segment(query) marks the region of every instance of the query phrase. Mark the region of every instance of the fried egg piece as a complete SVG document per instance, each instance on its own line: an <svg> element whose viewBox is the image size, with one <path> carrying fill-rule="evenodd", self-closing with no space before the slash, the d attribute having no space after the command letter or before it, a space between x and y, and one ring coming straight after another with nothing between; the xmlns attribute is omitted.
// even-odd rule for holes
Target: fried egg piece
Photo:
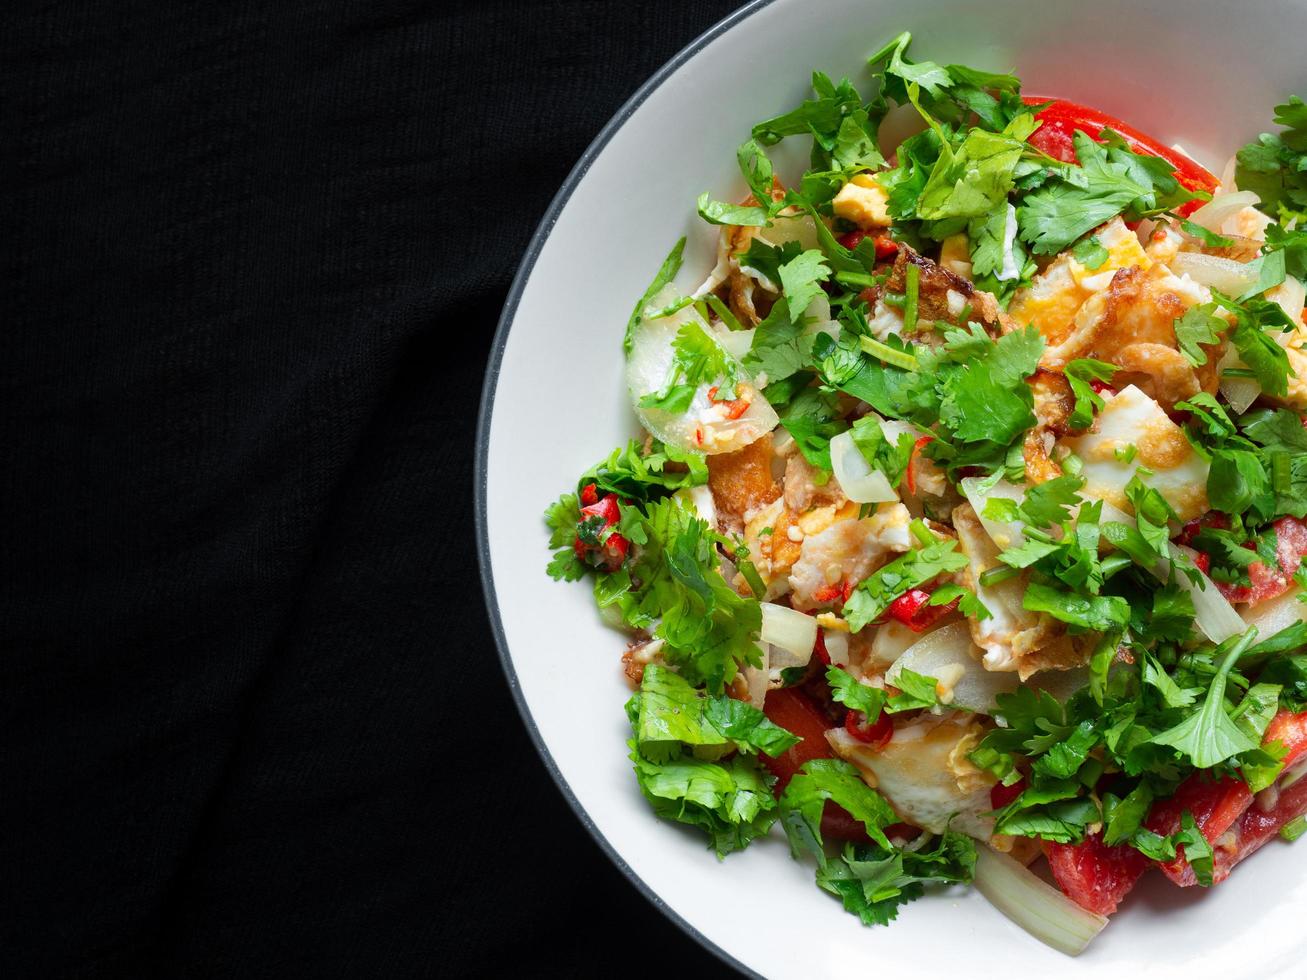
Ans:
<svg viewBox="0 0 1307 980"><path fill-rule="evenodd" d="M1209 509L1206 488L1209 466L1195 451L1179 426L1171 420L1157 403L1131 384L1115 395L1107 398L1093 430L1081 436L1063 439L1062 443L1082 460L1085 485L1082 492L1089 497L1103 500L1129 513L1133 512L1124 492L1126 486L1142 466L1152 472L1146 482L1163 496L1183 522L1199 517Z"/></svg>
<svg viewBox="0 0 1307 980"><path fill-rule="evenodd" d="M1094 233L1107 252L1107 259L1096 269L1089 269L1067 252L1061 253L1027 288L1017 291L1007 313L1021 325L1033 323L1052 346L1059 343L1070 333L1076 313L1090 296L1106 287L1117 270L1130 267L1149 269L1153 263L1140 244L1136 235L1117 216Z"/></svg>
<svg viewBox="0 0 1307 980"><path fill-rule="evenodd" d="M994 831L990 790L996 780L973 765L967 757L984 733L978 722L956 718L925 715L896 726L893 738L879 750L855 739L843 727L826 732L826 737L836 755L854 765L868 784L878 789L901 819L936 834L953 829L986 841Z"/></svg>

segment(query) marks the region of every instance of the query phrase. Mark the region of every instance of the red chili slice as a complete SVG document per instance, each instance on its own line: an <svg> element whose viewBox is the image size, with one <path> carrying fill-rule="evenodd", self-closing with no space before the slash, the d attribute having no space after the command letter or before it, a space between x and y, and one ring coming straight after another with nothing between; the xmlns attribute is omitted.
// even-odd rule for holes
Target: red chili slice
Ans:
<svg viewBox="0 0 1307 980"><path fill-rule="evenodd" d="M929 605L933 593L921 588L913 588L893 600L887 609L887 615L906 626L914 632L923 632L944 616L957 609L960 599L941 605Z"/></svg>
<svg viewBox="0 0 1307 980"><path fill-rule="evenodd" d="M933 441L933 437L929 435L923 435L916 440L910 453L905 475L908 492L915 495L916 491L916 481L915 466L918 455L925 445Z"/></svg>
<svg viewBox="0 0 1307 980"><path fill-rule="evenodd" d="M845 720L845 729L854 738L870 746L877 752L891 741L894 733L893 721L889 715L883 711L878 716L875 722L868 724L865 715L859 711L849 710Z"/></svg>
<svg viewBox="0 0 1307 980"><path fill-rule="evenodd" d="M1055 99L1050 105L1035 115L1041 125L1029 139L1030 144L1050 156L1063 162L1075 163L1074 133L1079 130L1096 139L1105 127L1118 132L1134 152L1162 158L1172 165L1176 179L1189 190L1213 191L1218 183L1217 178L1196 162L1114 117L1095 109L1065 100ZM1201 206L1202 201L1191 201L1177 208L1177 213L1186 216ZM1050 100L1041 97L1023 96L1029 106Z"/></svg>
<svg viewBox="0 0 1307 980"><path fill-rule="evenodd" d="M578 558L590 564L603 567L610 571L618 570L629 553L630 542L622 535L614 531L604 536L603 532L616 525L621 518L617 494L609 493L602 498L581 508L581 522L584 526L590 517L600 517L603 523L598 536L599 540L597 544L588 539L583 541L579 533L574 540L573 549ZM583 501L589 495L597 495L593 483L584 488L582 494Z"/></svg>

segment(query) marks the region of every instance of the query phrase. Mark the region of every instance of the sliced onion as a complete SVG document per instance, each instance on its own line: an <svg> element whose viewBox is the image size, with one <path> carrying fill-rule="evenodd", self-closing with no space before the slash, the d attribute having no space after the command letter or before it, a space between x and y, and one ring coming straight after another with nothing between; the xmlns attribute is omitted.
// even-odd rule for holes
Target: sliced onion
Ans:
<svg viewBox="0 0 1307 980"><path fill-rule="evenodd" d="M806 211L798 211L791 214L784 214L777 216L769 227L759 230L757 236L768 243L778 247L789 241L798 242L805 250L819 248L818 232L811 216Z"/></svg>
<svg viewBox="0 0 1307 980"><path fill-rule="evenodd" d="M807 323L825 323L832 322L829 299L825 293L819 291L802 313ZM838 332L838 323L835 324Z"/></svg>
<svg viewBox="0 0 1307 980"><path fill-rule="evenodd" d="M1215 195L1211 200L1193 212L1189 220L1210 231L1219 232L1226 219L1246 207L1255 206L1259 203L1259 196L1249 190Z"/></svg>
<svg viewBox="0 0 1307 980"><path fill-rule="evenodd" d="M1084 909L1009 855L999 853L981 844L977 849L974 883L978 891L1009 919L1052 948L1071 956L1079 955L1108 923L1107 918Z"/></svg>
<svg viewBox="0 0 1307 980"><path fill-rule="evenodd" d="M714 454L732 452L748 445L776 427L780 419L742 369L740 386L749 401L748 409L737 419L724 419L708 398L709 384L700 385L689 408L683 414L639 406L642 396L663 389L676 356L673 345L680 327L690 323L696 324L711 338L717 340L717 335L691 304L668 316L644 319L633 333L631 349L627 357L626 382L633 406L643 426L659 440L682 449ZM654 296L645 309L658 310L673 305L679 297L679 291L670 283Z"/></svg>
<svg viewBox="0 0 1307 980"><path fill-rule="evenodd" d="M841 489L850 500L859 503L875 503L898 501L898 496L883 472L872 469L854 442L851 431L845 431L831 440L830 449L833 473Z"/></svg>
<svg viewBox="0 0 1307 980"><path fill-rule="evenodd" d="M1178 275L1187 274L1196 282L1235 297L1239 297L1258 282L1258 270L1250 265L1230 259L1193 252L1179 252L1170 263L1171 270Z"/></svg>
<svg viewBox="0 0 1307 980"><path fill-rule="evenodd" d="M996 497L1020 503L1025 495L1021 488L1005 480L1000 480L986 491L983 485L988 481L976 477L967 477L962 480L960 486L983 526L998 547L1003 550L1024 543L1024 523L1019 521L1007 522L985 517L985 505L988 499Z"/></svg>
<svg viewBox="0 0 1307 980"><path fill-rule="evenodd" d="M1307 302L1307 288L1297 277L1287 276L1283 283L1271 290L1267 291L1266 297L1279 304L1294 325L1303 326L1303 312ZM1281 346L1286 347L1295 336L1295 331L1275 332L1274 337Z"/></svg>
<svg viewBox="0 0 1307 980"><path fill-rule="evenodd" d="M766 694L769 688L771 666L770 659L771 648L766 644L761 644L761 664L757 667L750 666L745 668L744 674L749 693L749 699L752 706L760 710L764 707Z"/></svg>
<svg viewBox="0 0 1307 980"><path fill-rule="evenodd" d="M1010 693L1016 690L1019 681L1014 673L996 673L985 670L979 661L982 651L973 643L969 627L964 620L938 628L910 647L893 663L886 675L886 683L893 685L904 668L925 676L934 677L945 683L952 677L952 705L983 713L992 713L997 706L996 697L999 693Z"/></svg>
<svg viewBox="0 0 1307 980"><path fill-rule="evenodd" d="M1228 368L1246 368L1239 355L1237 349L1231 346L1218 364L1219 390L1236 415L1244 414L1262 392L1256 379L1244 377L1222 377L1223 372Z"/></svg>
<svg viewBox="0 0 1307 980"><path fill-rule="evenodd" d="M1258 604L1244 612L1242 617L1247 626L1256 626L1261 639L1268 638L1300 621L1307 621L1307 605L1300 601L1301 590L1296 586L1280 596Z"/></svg>
<svg viewBox="0 0 1307 980"><path fill-rule="evenodd" d="M1282 774L1275 785L1281 791L1287 789L1307 774L1307 759L1304 759L1291 767Z"/></svg>
<svg viewBox="0 0 1307 980"><path fill-rule="evenodd" d="M1041 670L1027 679L1026 686L1046 692L1059 701L1063 703L1090 683L1090 670L1086 667L1078 667L1065 670Z"/></svg>
<svg viewBox="0 0 1307 980"><path fill-rule="evenodd" d="M707 485L702 485L691 487L684 487L676 491L673 496L689 501L694 508L698 517L707 523L711 529L717 529L717 511L715 501L711 488Z"/></svg>
<svg viewBox="0 0 1307 980"><path fill-rule="evenodd" d="M1247 625L1209 577L1199 569L1190 569L1185 571L1177 570L1173 578L1180 588L1189 593L1195 609L1195 623L1207 638L1215 643L1220 643L1233 636L1241 634L1247 630ZM1158 579L1165 579L1169 569L1164 561L1151 570ZM1184 556L1180 549L1172 544L1171 550L1172 560L1180 561ZM1191 572L1200 577L1200 584L1195 585L1190 576Z"/></svg>
<svg viewBox="0 0 1307 980"><path fill-rule="evenodd" d="M807 663L815 646L817 637L817 624L814 617L794 609L769 602L761 602L762 617L761 640L801 659L802 664ZM797 666L801 664L795 663L786 666Z"/></svg>
<svg viewBox="0 0 1307 980"><path fill-rule="evenodd" d="M824 629L822 632L823 642L831 664L843 667L849 665L849 635L841 630Z"/></svg>
<svg viewBox="0 0 1307 980"><path fill-rule="evenodd" d="M892 619L875 628L869 655L869 661L876 666L890 666L900 658L904 652L919 641L923 635L916 633L898 621Z"/></svg>
<svg viewBox="0 0 1307 980"><path fill-rule="evenodd" d="M727 329L717 330L713 332L714 339L734 357L738 360L742 360L751 348L755 334L756 328L736 331Z"/></svg>

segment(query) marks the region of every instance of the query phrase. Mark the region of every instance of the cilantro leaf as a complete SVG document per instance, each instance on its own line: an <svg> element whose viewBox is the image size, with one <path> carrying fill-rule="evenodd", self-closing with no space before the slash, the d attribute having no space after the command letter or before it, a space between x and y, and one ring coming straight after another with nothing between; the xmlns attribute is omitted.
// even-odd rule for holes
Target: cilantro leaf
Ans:
<svg viewBox="0 0 1307 980"><path fill-rule="evenodd" d="M1091 595L1081 595L1062 591L1044 584L1033 582L1028 585L1023 601L1023 607L1030 611L1047 613L1059 620L1081 629L1103 631L1123 626L1129 621L1130 608L1127 600L1119 596Z"/></svg>
<svg viewBox="0 0 1307 980"><path fill-rule="evenodd" d="M852 630L856 632L881 616L896 597L941 575L957 571L967 565L967 558L957 550L957 542L951 538L938 538L922 548L908 552L883 566L858 584L844 604L844 614Z"/></svg>
<svg viewBox="0 0 1307 980"><path fill-rule="evenodd" d="M765 834L777 818L777 803L772 791L774 778L761 769L755 759L738 755L720 763L682 755L665 762L654 762L640 753L636 740L631 739L631 756L640 790L660 818L699 827L705 832L719 857L745 847L754 839Z"/></svg>
<svg viewBox="0 0 1307 980"><path fill-rule="evenodd" d="M918 673L903 667L897 674L893 683L902 692L888 699L886 709L890 714L933 707L938 703L937 679Z"/></svg>
<svg viewBox="0 0 1307 980"><path fill-rule="evenodd" d="M829 801L845 809L856 820L860 821L871 839L888 850L891 846L882 829L899 820L884 798L862 780L856 768L841 759L813 759L804 764L800 772L791 778L779 801L780 816L794 856L798 857L806 850L814 853L823 868L827 863L820 826L825 804Z"/></svg>
<svg viewBox="0 0 1307 980"><path fill-rule="evenodd" d="M780 415L780 423L793 437L804 458L814 467L827 471L831 470L829 442L833 437L846 429L847 425L841 417L833 397L814 388L805 388L790 403Z"/></svg>
<svg viewBox="0 0 1307 980"><path fill-rule="evenodd" d="M833 700L844 705L851 710L861 712L868 720L873 721L878 718L886 700L886 693L883 689L863 684L846 671L836 665L827 668L826 677Z"/></svg>
<svg viewBox="0 0 1307 980"><path fill-rule="evenodd" d="M643 451L643 444L631 439L624 447L616 447L607 459L591 467L578 481L578 491L592 482L601 493L615 493L626 499L646 500L655 499L681 488L706 484L708 479L707 459L703 454L684 450L652 440L647 453Z"/></svg>
<svg viewBox="0 0 1307 980"><path fill-rule="evenodd" d="M1210 887L1213 882L1214 858L1212 847L1196 824L1191 812L1184 811L1181 818L1181 830L1171 837L1179 854L1179 847L1184 847L1184 856L1194 871L1198 883L1203 887Z"/></svg>
<svg viewBox="0 0 1307 980"><path fill-rule="evenodd" d="M718 225L733 225L755 227L765 227L769 219L769 210L766 206L750 205L738 205L713 199L708 192L704 192L697 200L697 212L702 219L711 224Z"/></svg>
<svg viewBox="0 0 1307 980"><path fill-rule="evenodd" d="M1036 254L1047 255L1056 254L1087 233L1128 208L1133 201L1148 194L1149 188L1138 183L1127 166L1109 161L1105 151L1083 132L1076 132L1074 138L1077 155L1083 165L1076 177L1083 181L1082 187L1060 179L1026 195L1018 209L1018 224L1022 240L1028 243Z"/></svg>
<svg viewBox="0 0 1307 980"><path fill-rule="evenodd" d="M1032 486L1026 491L1020 509L1029 525L1039 528L1059 525L1070 519L1070 509L1081 503L1079 491L1084 484L1083 478L1070 475L1064 475Z"/></svg>
<svg viewBox="0 0 1307 980"><path fill-rule="evenodd" d="M821 283L829 279L831 272L820 249L808 249L780 266L779 273L780 282L789 311L791 322L797 321L814 298L822 292Z"/></svg>
<svg viewBox="0 0 1307 980"><path fill-rule="evenodd" d="M1096 271L1109 259L1109 253L1097 236L1088 236L1075 244L1071 250L1071 254L1074 259L1091 271Z"/></svg>
<svg viewBox="0 0 1307 980"><path fill-rule="evenodd" d="M910 433L901 433L896 445L888 441L879 422L874 416L869 415L854 421L850 429L853 442L869 466L884 473L891 486L898 487L908 467L916 441Z"/></svg>
<svg viewBox="0 0 1307 980"><path fill-rule="evenodd" d="M765 376L768 386L791 377L807 365L810 359L813 341L805 332L803 322L793 322L789 313L790 308L786 298L782 297L776 301L768 315L756 328L750 349L744 359L744 366L757 377Z"/></svg>
<svg viewBox="0 0 1307 980"><path fill-rule="evenodd" d="M899 848L888 849L875 845L846 845L841 855L828 861L816 874L819 887L839 897L847 911L858 916L864 925L886 925L896 917L900 906L924 894L923 884L968 882L972 879L976 857L975 843L964 834L948 830L944 835L911 850Z"/></svg>
<svg viewBox="0 0 1307 980"><path fill-rule="evenodd" d="M725 683L733 679L742 665L762 662L756 639L761 627L761 611L756 599L739 595L722 577L716 548L721 538L682 501L670 496L641 507L623 508L623 515L631 514L630 533L641 541L631 568L597 577L596 594L602 607L616 605L628 626L650 630L665 641L666 658L693 684L705 684L712 694L720 693Z"/></svg>
<svg viewBox="0 0 1307 980"><path fill-rule="evenodd" d="M673 247L661 265L655 277L637 302L628 320L624 335L623 344L624 353L630 353L634 332L643 319L645 309L659 291L674 279L681 266L686 239L682 237Z"/></svg>
<svg viewBox="0 0 1307 980"><path fill-rule="evenodd" d="M733 389L738 379L738 363L698 322L691 321L681 325L672 344L674 355L670 371L662 389L643 396L638 404L642 407L657 408L673 412L684 412L689 406L699 386L720 379L723 385Z"/></svg>
<svg viewBox="0 0 1307 980"><path fill-rule="evenodd" d="M1277 135L1263 133L1256 142L1244 146L1237 154L1236 179L1239 187L1257 194L1261 202L1259 207L1274 218L1282 209L1302 211L1307 208L1307 121L1304 117L1304 102L1295 95L1287 102L1275 107L1275 123L1289 128Z"/></svg>
<svg viewBox="0 0 1307 980"><path fill-rule="evenodd" d="M1073 360L1067 363L1064 369L1064 373L1071 388L1075 399L1073 409L1068 421L1069 427L1073 430L1087 429L1092 423L1094 413L1101 410L1105 403L1100 394L1094 390L1090 382L1094 380L1110 382L1117 369L1116 365L1093 359L1083 358Z"/></svg>
<svg viewBox="0 0 1307 980"><path fill-rule="evenodd" d="M1182 352L1192 365L1199 366L1206 365L1208 358L1207 352L1202 349L1203 345L1213 345L1218 343L1230 326L1224 319L1216 314L1217 303L1210 303L1188 309L1174 324L1177 342Z"/></svg>
<svg viewBox="0 0 1307 980"><path fill-rule="evenodd" d="M1250 737L1231 720L1226 708L1224 695L1229 673L1240 656L1252 643L1257 630L1251 629L1232 642L1223 644L1227 649L1200 708L1173 727L1153 736L1150 741L1155 744L1169 746L1188 758L1196 768L1205 769L1212 767L1242 752L1257 748L1257 740Z"/></svg>

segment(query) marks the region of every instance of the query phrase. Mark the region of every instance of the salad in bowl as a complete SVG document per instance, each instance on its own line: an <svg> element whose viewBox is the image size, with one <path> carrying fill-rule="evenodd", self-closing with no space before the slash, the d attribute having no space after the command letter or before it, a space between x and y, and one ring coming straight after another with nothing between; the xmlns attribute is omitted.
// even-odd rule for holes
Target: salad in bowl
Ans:
<svg viewBox="0 0 1307 980"><path fill-rule="evenodd" d="M737 154L749 195L737 204L703 193L696 211L719 232L715 265L678 287L684 240L675 246L614 339L641 434L591 467L547 511L554 579L589 582L601 616L626 634L612 657L633 688L626 708L634 782L659 818L694 826L721 858L782 830L796 859L812 862L817 884L868 925L886 924L930 885L971 884L1034 936L1069 954L1081 951L1146 873L1185 887L1214 887L1261 845L1307 831L1307 427L1307 106L1295 96L1273 110L1279 131L1237 150L1220 175L1091 107L1024 94L1017 76L910 59L904 33L869 58L870 86L814 74L811 99L755 126ZM787 139L811 142L808 168L784 180L773 148Z"/></svg>

